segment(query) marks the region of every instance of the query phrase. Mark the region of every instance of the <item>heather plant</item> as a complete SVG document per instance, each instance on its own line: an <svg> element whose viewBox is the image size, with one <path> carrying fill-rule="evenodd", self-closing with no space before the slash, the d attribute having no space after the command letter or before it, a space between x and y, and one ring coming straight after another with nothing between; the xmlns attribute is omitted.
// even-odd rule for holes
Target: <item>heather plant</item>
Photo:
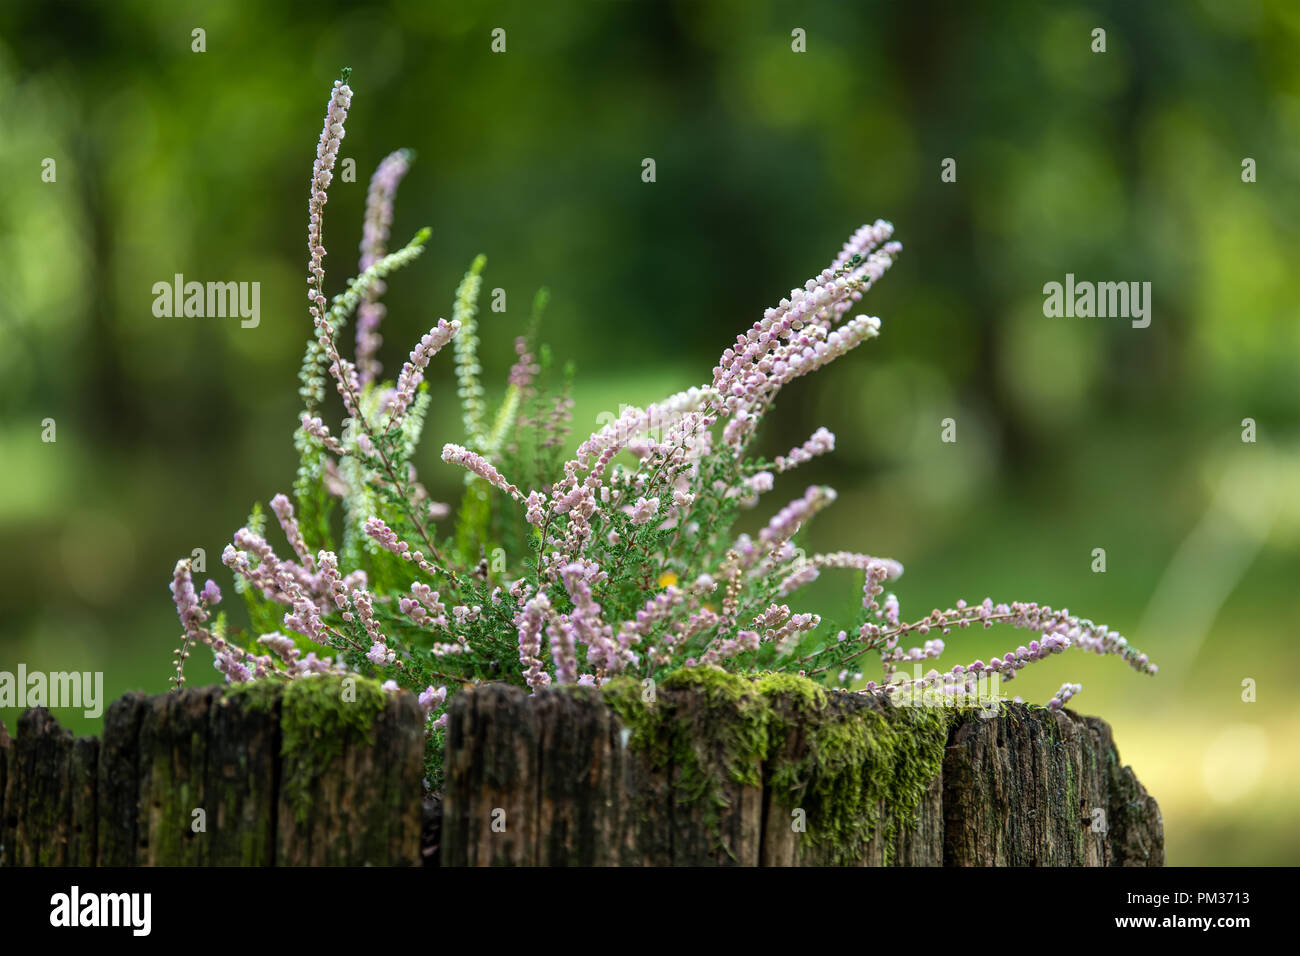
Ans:
<svg viewBox="0 0 1300 956"><path fill-rule="evenodd" d="M856 551L806 555L796 544L802 527L836 500L831 487L809 486L754 532L737 532L738 523L787 473L835 448L835 436L821 427L806 442L770 460L752 452L764 418L785 385L824 366L880 334L880 318L851 312L902 252L891 224L880 220L856 230L828 266L773 307L723 351L710 381L643 408L629 407L561 459L571 423L570 375L537 340L548 293L538 293L500 403L492 411L480 376L477 304L486 260L475 258L454 296L451 321L440 319L417 343L393 380L385 379L379 357L385 281L422 254L427 229L396 251L387 251L394 196L414 157L400 150L382 161L370 182L358 274L336 298L326 299L323 228L329 186L353 95L346 72L331 92L311 177L308 208L308 305L313 327L300 374L302 409L293 438L301 460L291 496L279 493L268 504L283 537L280 553L268 540L266 514L257 506L221 556L249 610L251 634L236 633L214 609L222 595L213 580L196 590L189 560L177 562L171 587L185 635L175 657L177 687L194 645L207 645L226 681L299 680L322 674L361 673L416 693L429 714L430 754L436 754L449 696L468 682L507 681L536 690L554 685L599 685L621 675L654 680L675 669L720 667L738 673L787 672L909 704L922 695L961 698L990 676L1006 682L1029 664L1072 647L1119 656L1140 672L1157 669L1120 634L1062 609L1031 603L964 602L907 621L887 585L902 574L899 562ZM412 463L430 407L426 370L448 345L454 362L465 438L442 448L441 459L465 474L458 508L431 500ZM844 570L862 580L861 609L842 627L824 627L820 614L793 608L794 595L824 572ZM1002 656L920 671L941 656L951 630L1002 624L1038 635ZM355 360L340 353L343 327L356 312ZM330 385L342 401L342 418L329 425L325 401ZM1081 688L1066 683L1048 703L1058 709ZM876 659L881 669L863 684L863 659Z"/></svg>

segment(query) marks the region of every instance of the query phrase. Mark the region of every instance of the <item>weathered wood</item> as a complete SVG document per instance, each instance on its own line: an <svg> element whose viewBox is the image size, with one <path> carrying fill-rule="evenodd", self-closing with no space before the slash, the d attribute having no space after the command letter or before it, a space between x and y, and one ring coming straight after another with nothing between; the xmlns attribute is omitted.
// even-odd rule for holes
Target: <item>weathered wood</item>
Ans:
<svg viewBox="0 0 1300 956"><path fill-rule="evenodd" d="M760 860L763 798L761 758L754 754L729 752L727 742L750 729L744 703L688 690L660 690L658 706L668 712L661 718L671 729L671 751L682 756L673 762L671 779L672 859L673 865L757 865Z"/></svg>
<svg viewBox="0 0 1300 956"><path fill-rule="evenodd" d="M1011 704L989 719L941 717L856 695L811 691L806 683L713 676L672 679L645 691L635 685L541 691L487 684L455 695L449 709L442 796L423 793L424 715L411 694L389 695L368 681L342 703L339 679L200 689L151 698L129 694L109 707L102 739L75 739L41 708L23 714L15 739L0 726L0 864L19 865L416 865L1084 865L1163 865L1163 831L1159 808L1118 756L1109 727L1099 719Z"/></svg>
<svg viewBox="0 0 1300 956"><path fill-rule="evenodd" d="M17 807L8 796L6 784L10 774L9 767L13 757L14 750L13 741L4 722L0 720L0 866L11 865L15 844L11 819L16 822Z"/></svg>
<svg viewBox="0 0 1300 956"><path fill-rule="evenodd" d="M208 841L195 829L199 825L194 811L209 812L206 790L207 756L210 741L209 714L213 701L221 692L221 688L207 687L152 698L143 715L138 743L139 753L138 806L140 810L136 862L145 865L200 865L207 862Z"/></svg>
<svg viewBox="0 0 1300 956"><path fill-rule="evenodd" d="M539 827L538 723L536 710L523 692L500 685L488 685L471 694L455 695L451 708L456 718L448 724L444 767L447 779L444 791L442 834L442 865L529 865L536 862Z"/></svg>
<svg viewBox="0 0 1300 956"><path fill-rule="evenodd" d="M110 705L105 716L104 731L100 741L100 756L97 777L97 842L96 863L102 866L133 865L136 861L137 834L139 827L138 785L140 762L139 742L140 730L145 711L149 708L149 699L139 692L125 695Z"/></svg>
<svg viewBox="0 0 1300 956"><path fill-rule="evenodd" d="M245 865L270 865L275 860L275 835L273 823L277 807L277 782L280 769L279 698L268 704L257 704L240 695L221 695L214 700L209 713L209 743L204 787L209 818L208 863L220 866Z"/></svg>
<svg viewBox="0 0 1300 956"><path fill-rule="evenodd" d="M1163 818L1155 799L1149 795L1130 767L1121 765L1110 726L1099 718L1087 716L1084 720L1094 738L1094 753L1100 756L1108 796L1105 840L1106 864L1117 866L1164 866Z"/></svg>
<svg viewBox="0 0 1300 956"><path fill-rule="evenodd" d="M95 835L95 776L98 742L91 739L74 740L71 733L61 728L44 707L26 711L19 719L17 738L5 747L4 801L6 862L29 866L59 866L84 865L92 861Z"/></svg>
<svg viewBox="0 0 1300 956"><path fill-rule="evenodd" d="M1163 829L1158 809L1128 768L1121 768L1108 725L1095 718L1082 718L1069 711L1054 712L1010 704L1002 715L985 720L972 718L954 729L944 763L944 864L954 866L995 865L1163 865Z"/></svg>
<svg viewBox="0 0 1300 956"><path fill-rule="evenodd" d="M423 774L423 714L412 694L387 695L373 720L370 737L343 733L336 754L322 760L321 737L336 732L329 727L313 729L312 745L281 750L283 780L291 780L297 773L309 778L305 791L298 795L282 785L275 812L277 865L417 865L422 861L419 852L422 818L421 781ZM298 704L289 696L282 706L289 711Z"/></svg>
<svg viewBox="0 0 1300 956"><path fill-rule="evenodd" d="M772 697L773 714L788 731L776 736L761 766L734 766L716 744L741 717L738 707L683 690L661 689L654 706L669 733L657 740L658 754L639 753L627 744L630 729L592 693L545 690L532 697L517 689L494 685L457 695L450 709L442 864L543 865L826 865L1162 865L1163 833L1158 808L1127 767L1121 767L1107 726L1098 719L1012 704L990 720L973 715L952 722L940 772L931 777L915 808L880 806L876 834L847 858L844 846L818 839L818 808L796 774L774 787L774 769L802 760L829 726L878 716L891 706L855 695L833 695L815 724L793 700ZM508 806L503 831L489 827L493 810ZM791 827L795 811L807 814L805 833ZM888 826L897 812L909 817L908 826ZM752 770L762 783L743 783Z"/></svg>
<svg viewBox="0 0 1300 956"><path fill-rule="evenodd" d="M23 865L253 865L289 864L414 865L420 863L421 781L423 775L424 715L412 694L387 695L374 684L359 695L371 710L364 719L346 708L363 705L335 701L343 682L333 677L302 683L311 696L278 684L262 684L245 693L209 686L151 698L129 694L108 707L102 739L74 739L41 707L20 717L17 737L11 740L0 724L0 863ZM298 720L296 746L285 748L281 721L287 715ZM284 785L290 779L303 785L289 794ZM330 713L347 715L331 724Z"/></svg>

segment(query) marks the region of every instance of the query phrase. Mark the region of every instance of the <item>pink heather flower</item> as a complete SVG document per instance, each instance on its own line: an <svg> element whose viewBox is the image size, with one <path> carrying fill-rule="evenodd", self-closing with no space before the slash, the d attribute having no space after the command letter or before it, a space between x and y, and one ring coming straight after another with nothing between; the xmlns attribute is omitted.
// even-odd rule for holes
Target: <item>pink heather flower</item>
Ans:
<svg viewBox="0 0 1300 956"><path fill-rule="evenodd" d="M634 504L627 509L629 514L631 523L635 525L642 525L653 519L657 513L660 500L656 497L647 498L641 497Z"/></svg>
<svg viewBox="0 0 1300 956"><path fill-rule="evenodd" d="M835 435L823 427L817 430L804 444L791 450L786 456L778 456L775 462L777 472L784 472L810 460L819 455L828 453L834 450L835 444Z"/></svg>
<svg viewBox="0 0 1300 956"><path fill-rule="evenodd" d="M607 453L606 463L635 437L652 429L666 430L690 412L698 411L712 402L716 395L712 389L693 387L643 409L635 407L626 408L618 419L593 434L579 446L574 458L566 467L566 476L570 474L569 464L573 466L573 475L580 469L590 468Z"/></svg>
<svg viewBox="0 0 1300 956"><path fill-rule="evenodd" d="M748 566L754 562L758 556L757 548L749 534L742 533L737 538L732 547L733 550L736 551L740 558L742 566Z"/></svg>
<svg viewBox="0 0 1300 956"><path fill-rule="evenodd" d="M826 363L877 332L879 321L862 316L836 329L841 317L888 268L902 245L885 241L892 233L893 225L879 220L872 226L865 226L852 236L833 264L773 308L744 336L739 337L734 348L725 349L715 369L714 386L723 399L724 414L729 418L723 434L728 445L738 449L749 436L767 404L783 384Z"/></svg>
<svg viewBox="0 0 1300 956"><path fill-rule="evenodd" d="M753 619L753 624L761 633L762 641L775 643L779 650L784 650L789 642L799 634L813 629L820 624L820 616L813 614L792 614L788 606L774 604Z"/></svg>
<svg viewBox="0 0 1300 956"><path fill-rule="evenodd" d="M363 273L385 255L393 216L393 201L400 182L410 168L411 152L404 149L389 154L380 164L371 178L368 192L358 272ZM383 340L377 331L387 309L378 301L386 290L384 280L378 280L370 286L357 311L356 356L362 386L375 381L382 369L375 356Z"/></svg>
<svg viewBox="0 0 1300 956"><path fill-rule="evenodd" d="M207 621L209 616L201 604L193 584L190 561L182 558L175 566L172 583L170 587L180 620L189 639L199 639L202 624Z"/></svg>
<svg viewBox="0 0 1300 956"><path fill-rule="evenodd" d="M399 540L395 532L376 516L370 516L363 525L363 532L385 549L412 563L430 575L439 574L438 569L428 562L420 551L412 551L407 543Z"/></svg>
<svg viewBox="0 0 1300 956"><path fill-rule="evenodd" d="M315 563L307 548L294 514L292 504L284 494L277 494L270 502L272 510L275 514L290 545L305 569L309 572L315 572Z"/></svg>
<svg viewBox="0 0 1300 956"><path fill-rule="evenodd" d="M448 689L444 686L435 687L431 685L419 694L418 701L421 707L430 714L442 707L446 700Z"/></svg>
<svg viewBox="0 0 1300 956"><path fill-rule="evenodd" d="M1097 653L1121 655L1137 671L1151 673L1151 665L1121 637L1105 627L1052 608L1031 603L995 604L988 598L975 607L958 600L956 608L932 611L923 621L908 625L893 626L886 641L875 624L864 627L863 639L867 646L880 647L887 679L894 679L897 661L915 661L940 655L944 649L942 640L927 641L924 647L903 651L897 648L897 634L914 630L922 636L935 627L947 634L953 627L967 628L974 623L989 627L998 620L1016 627L1040 632L1041 637L987 662L978 659L967 665L956 664L948 673L911 681L900 680L893 686L903 689L918 685L942 685L946 688L971 687L974 678L986 673L996 673L1003 681L1013 679L1018 671L1030 663L1061 652L1076 644L1087 647ZM1066 684L1060 690L1050 706L1060 706L1078 691L1078 685Z"/></svg>
<svg viewBox="0 0 1300 956"><path fill-rule="evenodd" d="M861 227L846 243L830 267L806 283L803 289L792 290L790 298L782 299L777 307L766 310L762 319L744 336L738 337L736 347L725 350L715 371L715 386L726 395L727 387L738 380L794 329L801 327L808 320L818 320L828 308L843 311L861 288L870 284L856 281L870 270L872 282L888 267L889 257L902 249L896 244L889 244L887 256L873 267L862 260L892 235L893 225L878 219L874 225ZM859 264L844 275L843 270L850 265L855 255L859 257Z"/></svg>
<svg viewBox="0 0 1300 956"><path fill-rule="evenodd" d="M419 582L413 582L411 588L412 598L401 597L398 603L400 611L405 614L417 625L439 628L447 628L446 605L441 602L439 592L434 591L426 584Z"/></svg>
<svg viewBox="0 0 1300 956"><path fill-rule="evenodd" d="M528 494L526 517L528 523L539 528L543 525L546 515L546 496L541 492L534 490Z"/></svg>
<svg viewBox="0 0 1300 956"><path fill-rule="evenodd" d="M352 95L351 89L343 81L336 81L333 87L317 151L310 188L309 211L309 282L313 287L309 292L313 316L318 328L324 323L327 302L323 292L324 276L323 260L326 254L322 239L323 210L328 200L327 190L332 180L332 172L341 142L345 134L344 127Z"/></svg>
<svg viewBox="0 0 1300 956"><path fill-rule="evenodd" d="M363 525L364 532L388 551L403 557L409 549L409 545L399 540L395 532L376 516L370 516Z"/></svg>
<svg viewBox="0 0 1300 956"><path fill-rule="evenodd" d="M810 486L802 498L794 500L774 516L760 533L760 542L770 550L789 540L802 524L819 511L833 502L837 496L834 490L825 486Z"/></svg>
<svg viewBox="0 0 1300 956"><path fill-rule="evenodd" d="M201 599L204 606L209 608L221 602L222 598L221 592L217 584L211 579L206 579L201 595Z"/></svg>
<svg viewBox="0 0 1300 956"><path fill-rule="evenodd" d="M303 429L306 433L320 442L322 446L335 455L341 455L345 453L339 442L333 437L328 428L319 416L313 416L303 413L301 417L301 422Z"/></svg>
<svg viewBox="0 0 1300 956"><path fill-rule="evenodd" d="M314 651L294 662L292 671L293 677L299 677L323 674L345 674L350 672L342 661L334 662L328 657L320 659Z"/></svg>
<svg viewBox="0 0 1300 956"><path fill-rule="evenodd" d="M734 657L743 652L757 650L761 643L761 638L757 631L749 630L739 630L734 638L721 638L715 641L706 652L701 663L706 664L712 664L718 661Z"/></svg>
<svg viewBox="0 0 1300 956"><path fill-rule="evenodd" d="M442 453L443 461L462 466L494 486L517 499L521 498L517 488L503 477L492 464L480 455L454 443L449 443L444 446Z"/></svg>
<svg viewBox="0 0 1300 956"><path fill-rule="evenodd" d="M540 659L542 644L542 630L550 615L551 608L549 600L543 591L527 601L521 610L515 615L515 622L518 632L519 659L525 670L525 682L535 691L550 684L550 676L545 671Z"/></svg>
<svg viewBox="0 0 1300 956"><path fill-rule="evenodd" d="M373 607L373 595L367 590L359 588L353 590L350 595L352 605L369 638L375 642L383 642L387 639L379 630L378 623L375 617Z"/></svg>
<svg viewBox="0 0 1300 956"><path fill-rule="evenodd" d="M292 639L278 632L261 635L256 642L269 648L286 663L292 664L301 654Z"/></svg>
<svg viewBox="0 0 1300 956"><path fill-rule="evenodd" d="M612 628L603 621L601 605L594 600L590 582L600 573L581 563L572 563L561 568L561 577L575 607L570 618L574 627L574 633L579 642L588 647L587 660L592 665L612 673L622 670L627 662L619 653L613 637Z"/></svg>
<svg viewBox="0 0 1300 956"><path fill-rule="evenodd" d="M459 605L452 608L453 617L457 628L463 628L469 624L479 620L482 609L480 605L469 606L463 605Z"/></svg>
<svg viewBox="0 0 1300 956"><path fill-rule="evenodd" d="M328 601L332 602L336 610L345 610L347 606L347 595L350 589L346 583L339 576L337 555L333 551L321 550L317 557L321 589Z"/></svg>
<svg viewBox="0 0 1300 956"><path fill-rule="evenodd" d="M901 576L904 569L900 563L892 559L876 557L865 554L842 551L815 555L809 560L818 567L849 569L864 571L873 564L884 567L886 571L886 580L894 580Z"/></svg>
<svg viewBox="0 0 1300 956"><path fill-rule="evenodd" d="M1075 683L1064 683L1047 705L1054 710L1060 710L1071 698L1082 690L1081 684Z"/></svg>
<svg viewBox="0 0 1300 956"><path fill-rule="evenodd" d="M371 663L377 666L384 666L392 664L395 661L396 653L389 649L385 643L375 642L365 656Z"/></svg>
<svg viewBox="0 0 1300 956"><path fill-rule="evenodd" d="M448 322L440 318L437 325L430 329L412 351L400 374L390 407L390 429L400 423L414 398L416 390L423 379L424 372L433 356L455 337L461 327L459 321Z"/></svg>
<svg viewBox="0 0 1300 956"><path fill-rule="evenodd" d="M357 404L357 398L361 392L361 386L355 365L349 360L339 357L335 351L330 356L333 360L329 368L329 372L336 382L336 389L342 400L345 410L349 416L355 419L361 418L361 413ZM362 450L369 452L369 449L362 445Z"/></svg>
<svg viewBox="0 0 1300 956"><path fill-rule="evenodd" d="M229 651L222 651L214 654L214 668L225 675L227 682L232 683L240 683L249 681L253 679L252 671L235 655Z"/></svg>
<svg viewBox="0 0 1300 956"><path fill-rule="evenodd" d="M743 479L740 485L727 490L727 498L739 498L739 505L744 508L754 508L758 503L761 495L773 489L774 485L774 475L769 471L761 471Z"/></svg>
<svg viewBox="0 0 1300 956"><path fill-rule="evenodd" d="M791 572L779 585L778 592L780 596L786 596L816 580L820 573L820 569L813 563L804 563Z"/></svg>
<svg viewBox="0 0 1300 956"><path fill-rule="evenodd" d="M398 693L400 688L396 681L396 680L391 679L384 681L380 688L387 693Z"/></svg>
<svg viewBox="0 0 1300 956"><path fill-rule="evenodd" d="M534 378L540 371L540 367L536 362L533 355L527 351L527 341L525 337L521 336L515 339L515 349L517 360L510 370L508 384L522 390L530 387Z"/></svg>
<svg viewBox="0 0 1300 956"><path fill-rule="evenodd" d="M280 588L292 606L292 610L284 615L283 622L284 626L301 634L318 643L327 644L326 633L328 629L321 618L316 602L311 600L301 586L293 577L289 571L281 568L279 575Z"/></svg>
<svg viewBox="0 0 1300 956"><path fill-rule="evenodd" d="M647 601L636 613L634 619L623 621L617 634L618 652L622 661L620 667L639 662L639 656L633 649L665 622L669 620L685 602L688 596L686 591L670 585ZM675 642L674 637L668 639Z"/></svg>
<svg viewBox="0 0 1300 956"><path fill-rule="evenodd" d="M547 627L547 635L550 642L555 672L555 681L559 684L575 683L577 676L577 667L576 654L577 638L572 621L565 614L553 619Z"/></svg>

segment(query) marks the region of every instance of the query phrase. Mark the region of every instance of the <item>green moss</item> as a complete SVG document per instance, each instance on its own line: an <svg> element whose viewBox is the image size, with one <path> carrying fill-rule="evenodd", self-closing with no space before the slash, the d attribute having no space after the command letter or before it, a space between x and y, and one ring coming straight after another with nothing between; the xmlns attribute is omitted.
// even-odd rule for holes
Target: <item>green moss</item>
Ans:
<svg viewBox="0 0 1300 956"><path fill-rule="evenodd" d="M890 782L885 802L891 814L885 832L885 851L887 860L892 851L896 836L901 828L914 826L916 810L934 778L941 772L953 715L945 710L930 708L895 708L891 723L895 734Z"/></svg>
<svg viewBox="0 0 1300 956"><path fill-rule="evenodd" d="M645 685L631 678L618 678L603 687L604 698L630 732L628 745L646 758L652 771L672 772L675 803L686 804L703 800L705 820L716 821L717 813L728 805L721 786L726 780L745 785L762 786L762 762L768 750L767 725L770 711L752 680L714 668L700 667L675 671L660 682L649 701ZM691 707L678 707L679 699L671 694L661 699L659 691L691 691Z"/></svg>
<svg viewBox="0 0 1300 956"><path fill-rule="evenodd" d="M269 712L278 705L289 682L278 679L263 679L240 683L228 684L224 690L224 696L228 699L241 701L247 709L259 712Z"/></svg>
<svg viewBox="0 0 1300 956"><path fill-rule="evenodd" d="M348 746L368 747L374 744L373 722L386 706L386 696L378 681L358 676L321 675L292 681L262 680L233 685L227 691L227 696L242 698L251 709L268 710L280 705L281 754L285 775L281 789L300 822L306 822L312 795L319 779Z"/></svg>
<svg viewBox="0 0 1300 956"><path fill-rule="evenodd" d="M791 683L799 678L765 678L776 713L782 715L781 726L773 726L774 736L798 732L803 736L797 753L782 755L769 770L769 785L784 807L799 807L806 812L808 829L805 840L825 856L826 862L840 864L861 860L871 839L880 833L886 859L891 855L900 828L913 824L916 809L933 779L940 772L948 730L948 715L931 708L904 708L838 695Z"/></svg>
<svg viewBox="0 0 1300 956"><path fill-rule="evenodd" d="M805 677L784 673L772 672L758 676L757 685L760 693L769 698L779 696L796 701L803 707L811 711L820 711L824 706L827 699L827 693L823 686Z"/></svg>
<svg viewBox="0 0 1300 956"><path fill-rule="evenodd" d="M617 679L603 687L604 698L629 730L628 745L646 758L652 771L671 772L676 804L702 802L705 824L715 825L727 804L724 794L726 781L769 788L776 813L802 808L809 824L804 839L829 863L860 861L872 837L882 832L888 855L900 827L909 825L928 786L941 769L951 714L929 708L901 708L844 695L833 695L806 677L776 673L747 677L703 667L676 671L661 681L657 690L694 692L689 706L682 706L680 696L671 693L647 702L644 685L630 678Z"/></svg>

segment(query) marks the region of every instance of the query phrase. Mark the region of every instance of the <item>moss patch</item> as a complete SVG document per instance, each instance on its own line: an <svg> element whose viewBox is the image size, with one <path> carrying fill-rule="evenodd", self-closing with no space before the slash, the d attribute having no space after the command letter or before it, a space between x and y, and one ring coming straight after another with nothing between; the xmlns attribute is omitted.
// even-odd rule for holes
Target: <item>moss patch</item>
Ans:
<svg viewBox="0 0 1300 956"><path fill-rule="evenodd" d="M650 701L643 683L631 678L617 678L601 689L605 700L629 732L628 746L646 759L652 772L670 774L674 805L697 807L705 826L718 833L722 812L730 806L726 791L727 782L758 787L763 786L763 761L769 749L768 726L770 711L753 680L717 669L700 667L675 671L659 682ZM726 849L726 843L719 838L719 846Z"/></svg>
<svg viewBox="0 0 1300 956"><path fill-rule="evenodd" d="M616 679L603 688L604 698L629 730L628 745L647 759L652 771L671 771L675 803L703 802L704 821L716 825L720 811L726 808L725 781L768 788L777 814L801 807L809 824L804 839L829 863L860 861L875 834L883 834L887 856L900 827L910 825L928 786L941 769L951 714L930 708L903 708L853 695L831 694L813 680L776 672L748 678L711 668L700 667L675 671L658 684L654 701L647 701L644 685L630 678ZM658 691L692 691L690 696L669 693L659 696Z"/></svg>
<svg viewBox="0 0 1300 956"><path fill-rule="evenodd" d="M827 863L844 864L862 859L872 838L880 833L884 856L888 862L900 829L913 824L916 810L930 784L941 769L948 733L948 715L931 708L897 708L884 701L843 694L829 694L810 681L787 675L772 675L759 679L774 715L769 731L774 740L793 741L795 746L775 753L767 774L774 801L783 809L802 808L807 816L806 843L820 850Z"/></svg>
<svg viewBox="0 0 1300 956"><path fill-rule="evenodd" d="M319 675L291 681L261 680L232 685L226 691L228 697L242 699L251 709L271 709L280 705L281 755L285 774L281 790L300 823L305 823L309 812L312 792L329 766L349 746L368 747L374 745L374 721L386 706L386 695L378 681L358 676Z"/></svg>

